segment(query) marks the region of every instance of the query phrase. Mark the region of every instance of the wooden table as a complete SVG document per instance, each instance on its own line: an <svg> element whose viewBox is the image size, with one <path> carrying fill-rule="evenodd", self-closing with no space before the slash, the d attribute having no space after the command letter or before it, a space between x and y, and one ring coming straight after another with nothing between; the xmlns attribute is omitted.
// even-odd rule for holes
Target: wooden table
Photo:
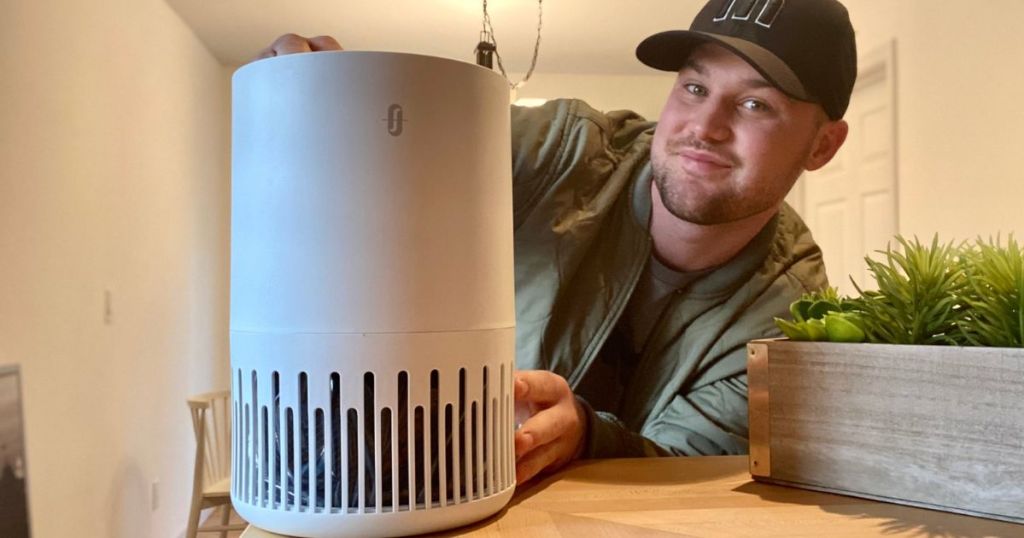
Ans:
<svg viewBox="0 0 1024 538"><path fill-rule="evenodd" d="M704 537L863 537L867 536L1024 537L1024 526L843 496L752 482L745 456L716 457L591 460L576 463L560 473L521 488L504 511L478 524L438 535L449 536L546 538L551 537L581 537L590 538L683 536ZM282 538L252 527L241 538Z"/></svg>

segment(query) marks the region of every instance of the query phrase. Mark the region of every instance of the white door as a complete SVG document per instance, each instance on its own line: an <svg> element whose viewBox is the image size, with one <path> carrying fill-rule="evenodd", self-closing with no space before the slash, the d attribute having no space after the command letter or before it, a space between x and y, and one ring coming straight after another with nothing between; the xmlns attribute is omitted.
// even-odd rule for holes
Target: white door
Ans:
<svg viewBox="0 0 1024 538"><path fill-rule="evenodd" d="M822 250L830 283L846 295L857 293L850 281L851 277L864 289L875 288L873 281L864 287L868 275L864 257L869 254L877 260L876 250L883 250L898 231L896 160L896 118L894 44L890 44L860 58L858 77L845 119L850 125L849 137L833 161L821 169L804 175L802 190L802 214Z"/></svg>

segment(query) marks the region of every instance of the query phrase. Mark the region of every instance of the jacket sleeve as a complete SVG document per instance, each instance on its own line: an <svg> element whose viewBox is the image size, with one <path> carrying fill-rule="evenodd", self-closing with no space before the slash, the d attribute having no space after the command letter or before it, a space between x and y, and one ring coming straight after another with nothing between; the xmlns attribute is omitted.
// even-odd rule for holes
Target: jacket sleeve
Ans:
<svg viewBox="0 0 1024 538"><path fill-rule="evenodd" d="M745 373L703 386L688 393L675 395L668 408L641 433L632 431L612 414L594 411L587 402L583 401L589 420L588 435L583 453L586 458L716 455L739 454L747 452L747 381Z"/></svg>
<svg viewBox="0 0 1024 538"><path fill-rule="evenodd" d="M630 111L599 112L582 101L571 99L555 99L537 107L511 106L512 163L514 220L516 228L537 205L540 199L571 171L596 167L596 171L586 172L597 179L610 170L590 161L600 154L626 152L638 136L653 129L654 124Z"/></svg>
<svg viewBox="0 0 1024 538"><path fill-rule="evenodd" d="M549 102L539 107L521 107L513 105L511 109L513 184L513 203L516 227L535 204L537 199L553 182L558 173L558 162L564 159L578 105L575 101L561 100Z"/></svg>

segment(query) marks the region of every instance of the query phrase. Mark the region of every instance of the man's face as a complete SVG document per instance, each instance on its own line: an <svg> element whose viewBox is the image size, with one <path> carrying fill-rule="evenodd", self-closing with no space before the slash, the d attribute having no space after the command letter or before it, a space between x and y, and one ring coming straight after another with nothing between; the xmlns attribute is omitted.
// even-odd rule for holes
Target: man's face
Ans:
<svg viewBox="0 0 1024 538"><path fill-rule="evenodd" d="M771 85L746 61L720 46L705 44L696 49L680 72L663 110L653 139L652 162L655 183L665 207L678 218L698 224L719 224L738 221L776 207L783 199L803 170L823 166L834 153L834 148L821 163L821 142L829 143L829 126L843 122L830 122L819 105L793 100ZM839 145L846 135L843 123Z"/></svg>

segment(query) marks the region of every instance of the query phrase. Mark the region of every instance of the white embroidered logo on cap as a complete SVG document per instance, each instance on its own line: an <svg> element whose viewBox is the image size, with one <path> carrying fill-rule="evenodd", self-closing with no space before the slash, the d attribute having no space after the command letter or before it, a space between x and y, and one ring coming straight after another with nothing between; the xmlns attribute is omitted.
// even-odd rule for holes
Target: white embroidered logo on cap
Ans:
<svg viewBox="0 0 1024 538"><path fill-rule="evenodd" d="M771 28L785 4L785 0L724 0L720 12L713 18L713 22L721 22L728 19L744 21L750 20L758 5L762 5L754 22L762 27Z"/></svg>

